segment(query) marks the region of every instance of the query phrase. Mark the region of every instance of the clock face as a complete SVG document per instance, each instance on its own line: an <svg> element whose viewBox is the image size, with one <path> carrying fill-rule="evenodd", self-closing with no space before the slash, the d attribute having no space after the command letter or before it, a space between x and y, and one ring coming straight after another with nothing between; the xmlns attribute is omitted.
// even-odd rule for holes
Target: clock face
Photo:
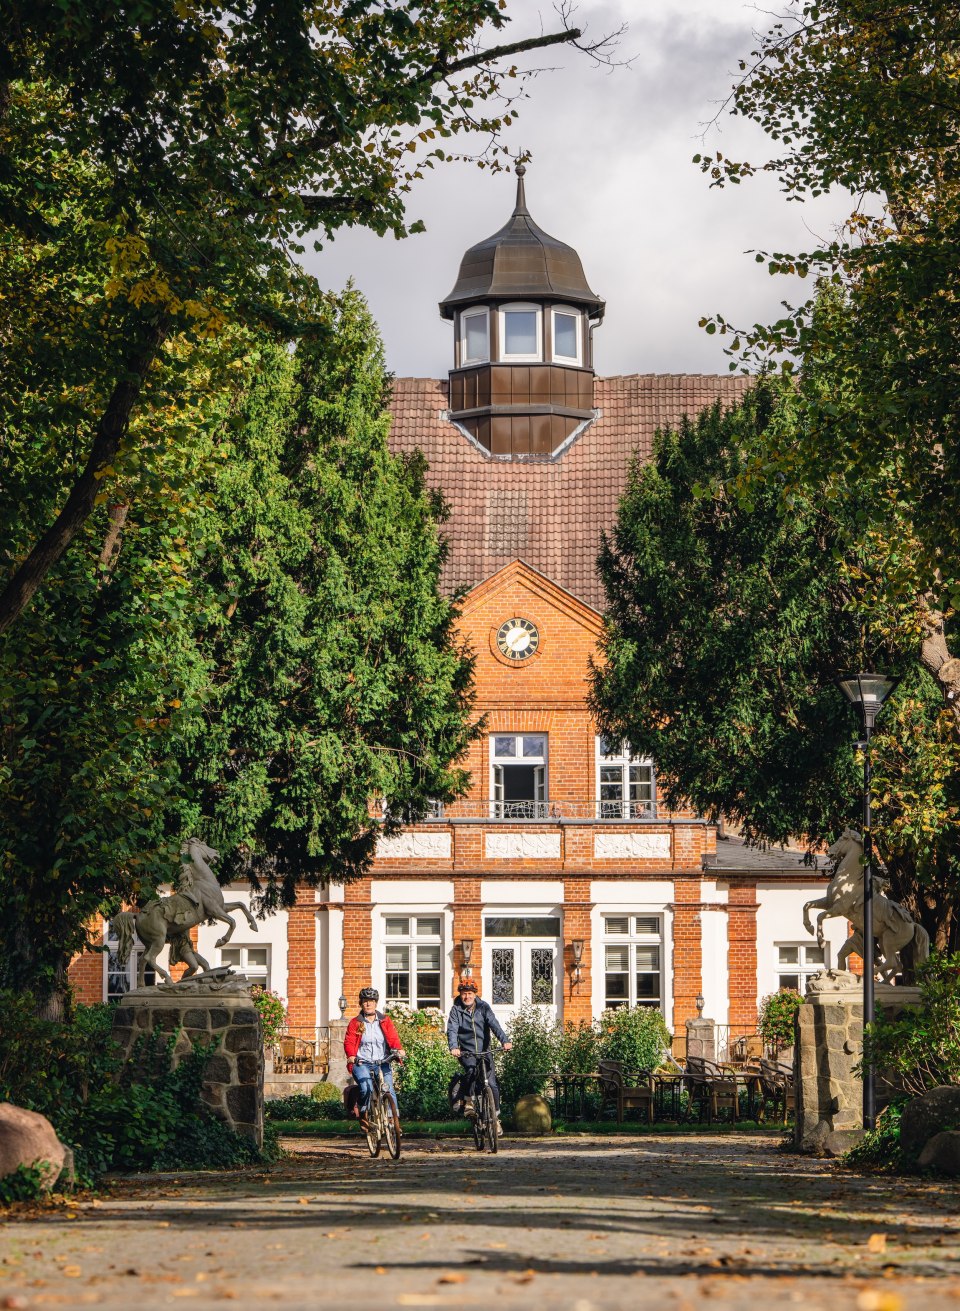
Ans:
<svg viewBox="0 0 960 1311"><path fill-rule="evenodd" d="M530 620L516 617L503 622L497 633L497 647L504 657L511 660L522 661L533 655L539 646L540 636L537 628Z"/></svg>

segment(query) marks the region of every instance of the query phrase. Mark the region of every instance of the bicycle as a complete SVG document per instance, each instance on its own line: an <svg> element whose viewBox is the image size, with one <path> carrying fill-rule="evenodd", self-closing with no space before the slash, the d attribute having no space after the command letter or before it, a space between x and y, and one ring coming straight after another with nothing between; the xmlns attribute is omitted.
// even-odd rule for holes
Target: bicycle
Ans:
<svg viewBox="0 0 960 1311"><path fill-rule="evenodd" d="M396 1100L386 1087L381 1066L396 1059L396 1053L390 1053L382 1062L370 1064L373 1074L373 1086L369 1105L366 1113L367 1127L364 1131L371 1157L377 1158L384 1144L393 1160L399 1159L401 1150L401 1136L398 1110Z"/></svg>
<svg viewBox="0 0 960 1311"><path fill-rule="evenodd" d="M474 1141L478 1151L483 1151L485 1146L492 1153L497 1153L499 1137L498 1130L498 1114L493 1091L487 1080L488 1060L492 1060L492 1052L481 1052L482 1059L478 1060L471 1099L475 1112L472 1122Z"/></svg>

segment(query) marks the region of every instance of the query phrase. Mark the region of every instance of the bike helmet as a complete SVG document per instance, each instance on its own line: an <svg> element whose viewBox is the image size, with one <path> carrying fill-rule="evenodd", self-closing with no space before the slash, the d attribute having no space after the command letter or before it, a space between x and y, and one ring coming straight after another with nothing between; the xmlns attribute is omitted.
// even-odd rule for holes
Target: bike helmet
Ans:
<svg viewBox="0 0 960 1311"><path fill-rule="evenodd" d="M478 992L477 983L471 978L462 978L459 983L459 992L468 991Z"/></svg>
<svg viewBox="0 0 960 1311"><path fill-rule="evenodd" d="M360 990L359 997L360 1004L368 1000L379 1001L379 994L378 990L372 987L366 987Z"/></svg>

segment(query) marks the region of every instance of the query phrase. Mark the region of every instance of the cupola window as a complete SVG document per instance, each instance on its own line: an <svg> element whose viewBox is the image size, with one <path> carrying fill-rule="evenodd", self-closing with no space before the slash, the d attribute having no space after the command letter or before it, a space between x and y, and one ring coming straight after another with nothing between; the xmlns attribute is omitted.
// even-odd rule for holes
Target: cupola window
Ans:
<svg viewBox="0 0 960 1311"><path fill-rule="evenodd" d="M461 364L483 363L489 360L489 312L484 306L464 311L461 315Z"/></svg>
<svg viewBox="0 0 960 1311"><path fill-rule="evenodd" d="M582 361L581 345L580 316L576 310L566 307L555 307L552 312L553 359L558 362L580 365Z"/></svg>
<svg viewBox="0 0 960 1311"><path fill-rule="evenodd" d="M530 304L514 304L503 307L500 312L501 359L505 361L537 361L542 359L542 335L541 312L538 306Z"/></svg>

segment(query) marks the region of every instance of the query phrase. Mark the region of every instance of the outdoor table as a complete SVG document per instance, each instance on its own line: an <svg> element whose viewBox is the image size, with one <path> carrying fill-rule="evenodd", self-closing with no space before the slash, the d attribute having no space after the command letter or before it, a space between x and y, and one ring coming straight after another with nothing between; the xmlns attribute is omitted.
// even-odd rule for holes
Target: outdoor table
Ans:
<svg viewBox="0 0 960 1311"><path fill-rule="evenodd" d="M684 1086L684 1074L680 1071L654 1073L657 1115L660 1120L670 1119L679 1122L681 1118L682 1105L681 1096ZM669 1101L670 1115L667 1114L667 1107Z"/></svg>
<svg viewBox="0 0 960 1311"><path fill-rule="evenodd" d="M746 1091L746 1118L759 1120L763 1112L763 1097L761 1072L758 1067L733 1065L725 1062L721 1067L726 1075L733 1078L737 1086L738 1096L741 1087ZM759 1100L759 1109L756 1105Z"/></svg>

